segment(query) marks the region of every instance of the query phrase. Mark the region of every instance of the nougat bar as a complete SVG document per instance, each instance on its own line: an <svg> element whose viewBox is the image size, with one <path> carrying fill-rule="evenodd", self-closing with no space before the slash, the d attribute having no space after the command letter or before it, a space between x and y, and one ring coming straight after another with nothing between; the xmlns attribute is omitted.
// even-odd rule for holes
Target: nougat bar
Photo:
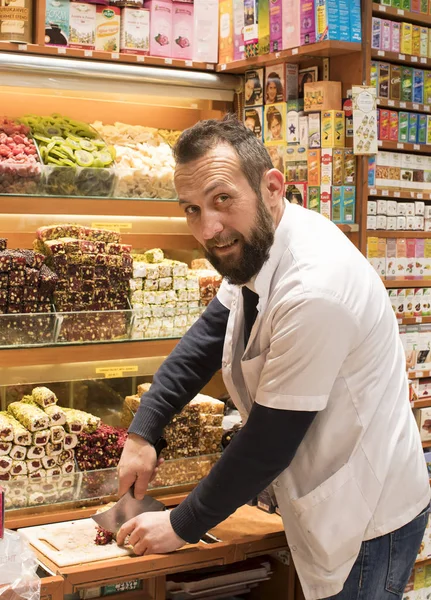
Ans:
<svg viewBox="0 0 431 600"><path fill-rule="evenodd" d="M10 456L12 459L20 461L25 460L27 453L27 449L25 446L13 445L13 446L10 452Z"/></svg>
<svg viewBox="0 0 431 600"><path fill-rule="evenodd" d="M13 441L13 428L9 418L8 414L4 412L0 412L0 440L6 442Z"/></svg>
<svg viewBox="0 0 431 600"><path fill-rule="evenodd" d="M32 442L34 446L45 446L48 442L49 441L51 436L50 431L49 429L45 429L38 432L34 432L32 436Z"/></svg>
<svg viewBox="0 0 431 600"><path fill-rule="evenodd" d="M32 392L32 396L35 401L38 405L44 409L49 406L53 405L57 403L57 399L55 394L48 388L43 386L33 388Z"/></svg>
<svg viewBox="0 0 431 600"><path fill-rule="evenodd" d="M12 427L13 435L13 442L18 445L25 446L30 446L32 443L32 436L30 432L17 420L12 416L8 414L9 421Z"/></svg>
<svg viewBox="0 0 431 600"><path fill-rule="evenodd" d="M188 407L193 408L198 408L199 412L210 414L224 414L224 403L209 396L203 394L199 394L189 403Z"/></svg>
<svg viewBox="0 0 431 600"><path fill-rule="evenodd" d="M9 455L13 445L12 442L8 442L0 441L0 456L2 456Z"/></svg>
<svg viewBox="0 0 431 600"><path fill-rule="evenodd" d="M28 448L27 455L27 459L31 459L36 458L42 459L45 455L46 454L45 447L41 446L32 446Z"/></svg>
<svg viewBox="0 0 431 600"><path fill-rule="evenodd" d="M49 416L50 420L50 426L57 425L62 426L66 424L66 416L63 410L58 405L52 405L45 408L45 413Z"/></svg>

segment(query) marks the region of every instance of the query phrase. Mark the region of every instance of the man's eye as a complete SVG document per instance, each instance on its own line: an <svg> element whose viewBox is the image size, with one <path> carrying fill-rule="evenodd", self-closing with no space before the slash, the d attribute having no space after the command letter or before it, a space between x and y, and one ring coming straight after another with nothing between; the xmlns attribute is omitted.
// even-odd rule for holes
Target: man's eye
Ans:
<svg viewBox="0 0 431 600"><path fill-rule="evenodd" d="M222 204L228 200L229 198L229 196L225 194L222 194L217 197L215 201L217 205L218 204Z"/></svg>
<svg viewBox="0 0 431 600"><path fill-rule="evenodd" d="M198 208L197 206L189 206L185 209L185 213L188 215L191 215L197 213L199 209Z"/></svg>

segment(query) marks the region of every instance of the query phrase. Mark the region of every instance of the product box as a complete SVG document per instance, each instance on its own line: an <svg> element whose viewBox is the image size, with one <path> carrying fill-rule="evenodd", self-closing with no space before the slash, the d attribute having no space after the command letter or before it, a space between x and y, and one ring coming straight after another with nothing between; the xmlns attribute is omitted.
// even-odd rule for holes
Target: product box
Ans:
<svg viewBox="0 0 431 600"><path fill-rule="evenodd" d="M308 193L307 208L316 212L320 212L320 186L312 187L314 186L308 186Z"/></svg>
<svg viewBox="0 0 431 600"><path fill-rule="evenodd" d="M73 48L89 49L94 50L95 46L96 16L96 7L95 5L78 2L70 2L70 25L69 46Z"/></svg>
<svg viewBox="0 0 431 600"><path fill-rule="evenodd" d="M406 273L406 266L407 262L406 253L406 240L403 238L396 240L396 251L395 270L397 277L405 277Z"/></svg>
<svg viewBox="0 0 431 600"><path fill-rule="evenodd" d="M370 74L370 86L375 87L377 92L378 90L378 71L379 69L378 64L380 64L376 61L371 61Z"/></svg>
<svg viewBox="0 0 431 600"><path fill-rule="evenodd" d="M353 186L343 186L342 195L342 219L344 223L348 223L350 224L355 222L355 210L356 192L356 188Z"/></svg>
<svg viewBox="0 0 431 600"><path fill-rule="evenodd" d="M321 151L318 149L308 149L308 180L309 186L320 186L321 182Z"/></svg>
<svg viewBox="0 0 431 600"><path fill-rule="evenodd" d="M421 37L420 33L421 27L418 25L414 25L413 23L412 30L412 54L415 56L420 56Z"/></svg>
<svg viewBox="0 0 431 600"><path fill-rule="evenodd" d="M367 240L367 259L371 265L379 275L379 276L384 277L386 274L386 247L382 258L381 255L379 243L379 238L375 237L369 237Z"/></svg>
<svg viewBox="0 0 431 600"><path fill-rule="evenodd" d="M342 203L342 186L332 186L332 221L335 223L341 223L342 221L341 209ZM369 229L371 228L366 227Z"/></svg>
<svg viewBox="0 0 431 600"><path fill-rule="evenodd" d="M244 111L243 121L246 127L253 131L254 135L263 142L263 127L264 111L263 107L256 106L251 108L245 108Z"/></svg>
<svg viewBox="0 0 431 600"><path fill-rule="evenodd" d="M389 97L389 91L390 69L390 64L388 63L378 62L378 87L377 94L379 98L383 98L388 99Z"/></svg>
<svg viewBox="0 0 431 600"><path fill-rule="evenodd" d="M421 440L426 442L431 441L431 426L430 428L431 420L431 407L424 408L414 409L414 413L419 430L420 434Z"/></svg>
<svg viewBox="0 0 431 600"><path fill-rule="evenodd" d="M272 104L285 101L286 86L285 77L285 64L280 64L266 67L265 71L265 79L264 98L265 104Z"/></svg>
<svg viewBox="0 0 431 600"><path fill-rule="evenodd" d="M349 0L338 0L339 8L339 39L342 41L350 41L350 29L349 6Z"/></svg>
<svg viewBox="0 0 431 600"><path fill-rule="evenodd" d="M99 5L96 8L96 24L95 47L96 51L115 52L119 52L120 48L120 8L114 6L110 7Z"/></svg>
<svg viewBox="0 0 431 600"><path fill-rule="evenodd" d="M218 61L220 64L231 63L234 59L234 48L233 19L233 0L219 0L219 42Z"/></svg>
<svg viewBox="0 0 431 600"><path fill-rule="evenodd" d="M150 20L150 15L149 11L145 9L129 8L122 8L121 16L120 49L122 53L126 54L149 55Z"/></svg>
<svg viewBox="0 0 431 600"><path fill-rule="evenodd" d="M387 242L385 248L385 273L381 276L386 275L389 279L396 277L396 239L392 238L386 240ZM404 312L404 304L402 308Z"/></svg>
<svg viewBox="0 0 431 600"><path fill-rule="evenodd" d="M412 102L413 94L413 68L409 67L404 67L403 65L402 69L401 86L401 101Z"/></svg>
<svg viewBox="0 0 431 600"><path fill-rule="evenodd" d="M396 231L397 229L397 217L389 217L388 215L387 220L387 230Z"/></svg>
<svg viewBox="0 0 431 600"><path fill-rule="evenodd" d="M46 0L45 31L45 45L62 46L67 46L69 38L69 0Z"/></svg>
<svg viewBox="0 0 431 600"><path fill-rule="evenodd" d="M399 230L405 230L406 228L406 217L404 216L398 216L396 217L397 221L396 229Z"/></svg>
<svg viewBox="0 0 431 600"><path fill-rule="evenodd" d="M193 37L194 15L194 5L189 3L179 2L172 2L172 57L178 59L191 60L193 56ZM230 49L230 55L232 61L234 59L233 52L233 43ZM232 40L232 32L230 29L230 40Z"/></svg>
<svg viewBox="0 0 431 600"><path fill-rule="evenodd" d="M276 103L278 104L266 105L264 108L264 137L265 143L272 142L282 142L286 141L286 103Z"/></svg>
<svg viewBox="0 0 431 600"><path fill-rule="evenodd" d="M418 127L418 114L416 113L409 113L409 117L408 138L408 142L413 144L417 143Z"/></svg>
<svg viewBox="0 0 431 600"><path fill-rule="evenodd" d="M404 315L406 318L410 318L414 316L415 291L415 289L413 288L407 288L405 291L405 311Z"/></svg>
<svg viewBox="0 0 431 600"><path fill-rule="evenodd" d="M382 20L376 17L372 17L372 38L371 45L372 49L377 49L377 50L381 49L382 31Z"/></svg>
<svg viewBox="0 0 431 600"><path fill-rule="evenodd" d="M259 52L258 43L259 38L258 21L258 5L257 0L244 0L244 31L243 29L244 36L245 58L248 58L257 56Z"/></svg>
<svg viewBox="0 0 431 600"><path fill-rule="evenodd" d="M415 215L418 216L424 217L425 211L425 203L422 201L416 201L415 204Z"/></svg>
<svg viewBox="0 0 431 600"><path fill-rule="evenodd" d="M377 228L377 217L374 215L367 215L367 219L366 224L367 230L376 230Z"/></svg>
<svg viewBox="0 0 431 600"><path fill-rule="evenodd" d="M376 215L377 213L377 202L374 200L368 200L367 203L367 215Z"/></svg>
<svg viewBox="0 0 431 600"><path fill-rule="evenodd" d="M244 100L246 106L262 105L264 102L264 68L259 68L257 69L249 70L245 72L244 83Z"/></svg>
<svg viewBox="0 0 431 600"><path fill-rule="evenodd" d="M413 69L413 90L412 95L414 103L424 103L424 71L421 69Z"/></svg>
<svg viewBox="0 0 431 600"><path fill-rule="evenodd" d="M431 115L427 115L427 142L425 142L429 145L431 145Z"/></svg>
<svg viewBox="0 0 431 600"><path fill-rule="evenodd" d="M413 279L414 277L415 258L416 250L416 239L406 239L406 255L407 259L406 270L406 279ZM408 309L414 314L414 288L412 291L411 308ZM409 306L409 303L406 305Z"/></svg>
<svg viewBox="0 0 431 600"><path fill-rule="evenodd" d="M285 66L286 92L286 100L294 100L298 98L298 64L291 64L287 63ZM273 67L267 67L267 69L271 69Z"/></svg>
<svg viewBox="0 0 431 600"><path fill-rule="evenodd" d="M328 110L322 111L322 122L321 126L322 136L322 148L332 148L339 147L343 148L345 144L345 130L344 111Z"/></svg>
<svg viewBox="0 0 431 600"><path fill-rule="evenodd" d="M396 100L400 100L401 96L401 77L402 71L400 65L390 65L390 77L389 98Z"/></svg>
<svg viewBox="0 0 431 600"><path fill-rule="evenodd" d="M244 60L244 38L243 33L244 23L243 0L233 0L233 19L234 53L234 60Z"/></svg>
<svg viewBox="0 0 431 600"><path fill-rule="evenodd" d="M400 111L398 117L398 126L399 138L399 142L408 142L409 132L409 112Z"/></svg>
<svg viewBox="0 0 431 600"><path fill-rule="evenodd" d="M308 130L308 115L303 115L299 116L299 143L301 147L308 148L309 131Z"/></svg>
<svg viewBox="0 0 431 600"><path fill-rule="evenodd" d="M381 20L381 44L380 49L387 51L391 51L391 29L392 31L391 21L387 20Z"/></svg>
<svg viewBox="0 0 431 600"><path fill-rule="evenodd" d="M217 63L218 59L218 28L219 18L218 20L219 11L218 0L200 0L194 4L194 22L193 61L208 63Z"/></svg>
<svg viewBox="0 0 431 600"><path fill-rule="evenodd" d="M377 215L387 215L387 200L386 200L381 199L377 201Z"/></svg>
<svg viewBox="0 0 431 600"><path fill-rule="evenodd" d="M321 185L320 204L320 214L330 220L332 213L332 187L329 185Z"/></svg>
<svg viewBox="0 0 431 600"><path fill-rule="evenodd" d="M398 202L394 200L387 200L387 215L393 217L393 216L397 216L397 206Z"/></svg>
<svg viewBox="0 0 431 600"><path fill-rule="evenodd" d="M266 147L271 159L274 168L278 169L282 173L284 174L286 170L286 144L280 144L276 145L274 144Z"/></svg>
<svg viewBox="0 0 431 600"><path fill-rule="evenodd" d="M282 20L283 0L271 0L269 4L270 33L270 52L274 53L282 50L282 39L283 41L282 32Z"/></svg>
<svg viewBox="0 0 431 600"><path fill-rule="evenodd" d="M314 0L310 0L298 2L295 0L283 0L282 15L283 49L295 48L302 45L315 43L316 39L315 16Z"/></svg>
<svg viewBox="0 0 431 600"><path fill-rule="evenodd" d="M431 288L423 288L423 293L422 306L423 308L422 312L424 316L430 316L431 314Z"/></svg>
<svg viewBox="0 0 431 600"><path fill-rule="evenodd" d="M420 27L420 56L423 57L428 57L428 48L429 44L428 35L428 28L426 27Z"/></svg>
<svg viewBox="0 0 431 600"><path fill-rule="evenodd" d="M332 185L333 165L333 149L326 148L321 150L321 167L320 171L321 183L323 185Z"/></svg>
<svg viewBox="0 0 431 600"><path fill-rule="evenodd" d="M368 156L367 173L367 182L369 187L374 187L376 184L376 155L370 155L372 156Z"/></svg>
<svg viewBox="0 0 431 600"><path fill-rule="evenodd" d="M418 117L418 131L417 142L420 144L426 144L427 142L427 115L423 114L419 114Z"/></svg>
<svg viewBox="0 0 431 600"><path fill-rule="evenodd" d="M413 51L412 34L412 27L413 27L411 23L403 22L401 25L401 42L400 46L401 48L401 53L409 55L412 55Z"/></svg>
<svg viewBox="0 0 431 600"><path fill-rule="evenodd" d="M387 216L385 215L377 215L376 222L376 229L379 230L386 230L387 228Z"/></svg>
<svg viewBox="0 0 431 600"><path fill-rule="evenodd" d="M339 5L337 0L315 0L316 12L316 41L335 40L340 40L340 24Z"/></svg>
<svg viewBox="0 0 431 600"><path fill-rule="evenodd" d="M327 110L340 110L341 106L341 82L325 81L316 81L318 82L306 83L304 85L304 111Z"/></svg>
<svg viewBox="0 0 431 600"><path fill-rule="evenodd" d="M295 182L293 183L287 182L285 189L285 196L291 203L299 205L307 208L308 187L306 182Z"/></svg>
<svg viewBox="0 0 431 600"><path fill-rule="evenodd" d="M401 39L401 24L397 22L393 21L391 21L391 49L390 47L391 52L399 53L400 51L401 45L400 47Z"/></svg>
<svg viewBox="0 0 431 600"><path fill-rule="evenodd" d="M385 109L378 109L379 117L379 140L389 140L389 133L390 115L390 111Z"/></svg>
<svg viewBox="0 0 431 600"><path fill-rule="evenodd" d="M308 116L309 143L308 144L309 148L321 148L321 116L320 112L318 113L310 113Z"/></svg>
<svg viewBox="0 0 431 600"><path fill-rule="evenodd" d="M361 0L349 0L349 10L350 32L350 36L349 41L359 43L362 41L362 34L361 11Z"/></svg>
<svg viewBox="0 0 431 600"><path fill-rule="evenodd" d="M424 74L424 104L431 104L431 71L425 71Z"/></svg>
<svg viewBox="0 0 431 600"><path fill-rule="evenodd" d="M150 11L150 52L151 56L171 57L173 50L172 38L173 34L173 3L167 0L145 0L144 7ZM218 24L218 14L216 21ZM216 29L218 33L218 27Z"/></svg>
<svg viewBox="0 0 431 600"><path fill-rule="evenodd" d="M398 112L396 111L390 111L389 122L389 140L397 142L398 140Z"/></svg>
<svg viewBox="0 0 431 600"><path fill-rule="evenodd" d="M299 113L296 111L288 111L286 119L286 140L288 144L299 144Z"/></svg>
<svg viewBox="0 0 431 600"><path fill-rule="evenodd" d="M258 0L258 51L259 55L264 55L269 54L270 48L270 0Z"/></svg>
<svg viewBox="0 0 431 600"><path fill-rule="evenodd" d="M332 149L325 149L324 152L332 152L332 175L331 179L332 185L336 186L340 186L345 183L344 178L344 156L345 150L343 149L336 148ZM350 164L348 164L348 169L350 168ZM354 183L354 181L350 181L349 183ZM354 155L353 159L356 163Z"/></svg>

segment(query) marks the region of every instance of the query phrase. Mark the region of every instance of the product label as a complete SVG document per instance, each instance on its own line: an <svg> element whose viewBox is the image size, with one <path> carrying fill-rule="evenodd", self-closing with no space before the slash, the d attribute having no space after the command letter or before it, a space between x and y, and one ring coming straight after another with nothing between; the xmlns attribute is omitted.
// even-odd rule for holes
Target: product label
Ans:
<svg viewBox="0 0 431 600"><path fill-rule="evenodd" d="M96 375L103 375L103 377L107 379L110 378L119 378L123 377L127 374L138 373L138 365L131 365L129 366L123 366L101 367L97 367L95 370Z"/></svg>

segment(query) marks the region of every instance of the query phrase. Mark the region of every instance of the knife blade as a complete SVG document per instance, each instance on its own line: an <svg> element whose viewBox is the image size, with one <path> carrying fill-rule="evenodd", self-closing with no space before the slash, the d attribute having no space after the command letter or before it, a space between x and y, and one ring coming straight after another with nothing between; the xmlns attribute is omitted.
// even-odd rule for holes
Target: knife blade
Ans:
<svg viewBox="0 0 431 600"><path fill-rule="evenodd" d="M142 500L137 500L134 496L134 485L115 503L115 505L106 511L93 515L92 519L101 527L112 533L116 534L124 523L133 518L145 512L151 512L165 510L165 505L161 502L151 496L146 495ZM166 447L166 441L161 437L154 445L158 457L161 451Z"/></svg>

